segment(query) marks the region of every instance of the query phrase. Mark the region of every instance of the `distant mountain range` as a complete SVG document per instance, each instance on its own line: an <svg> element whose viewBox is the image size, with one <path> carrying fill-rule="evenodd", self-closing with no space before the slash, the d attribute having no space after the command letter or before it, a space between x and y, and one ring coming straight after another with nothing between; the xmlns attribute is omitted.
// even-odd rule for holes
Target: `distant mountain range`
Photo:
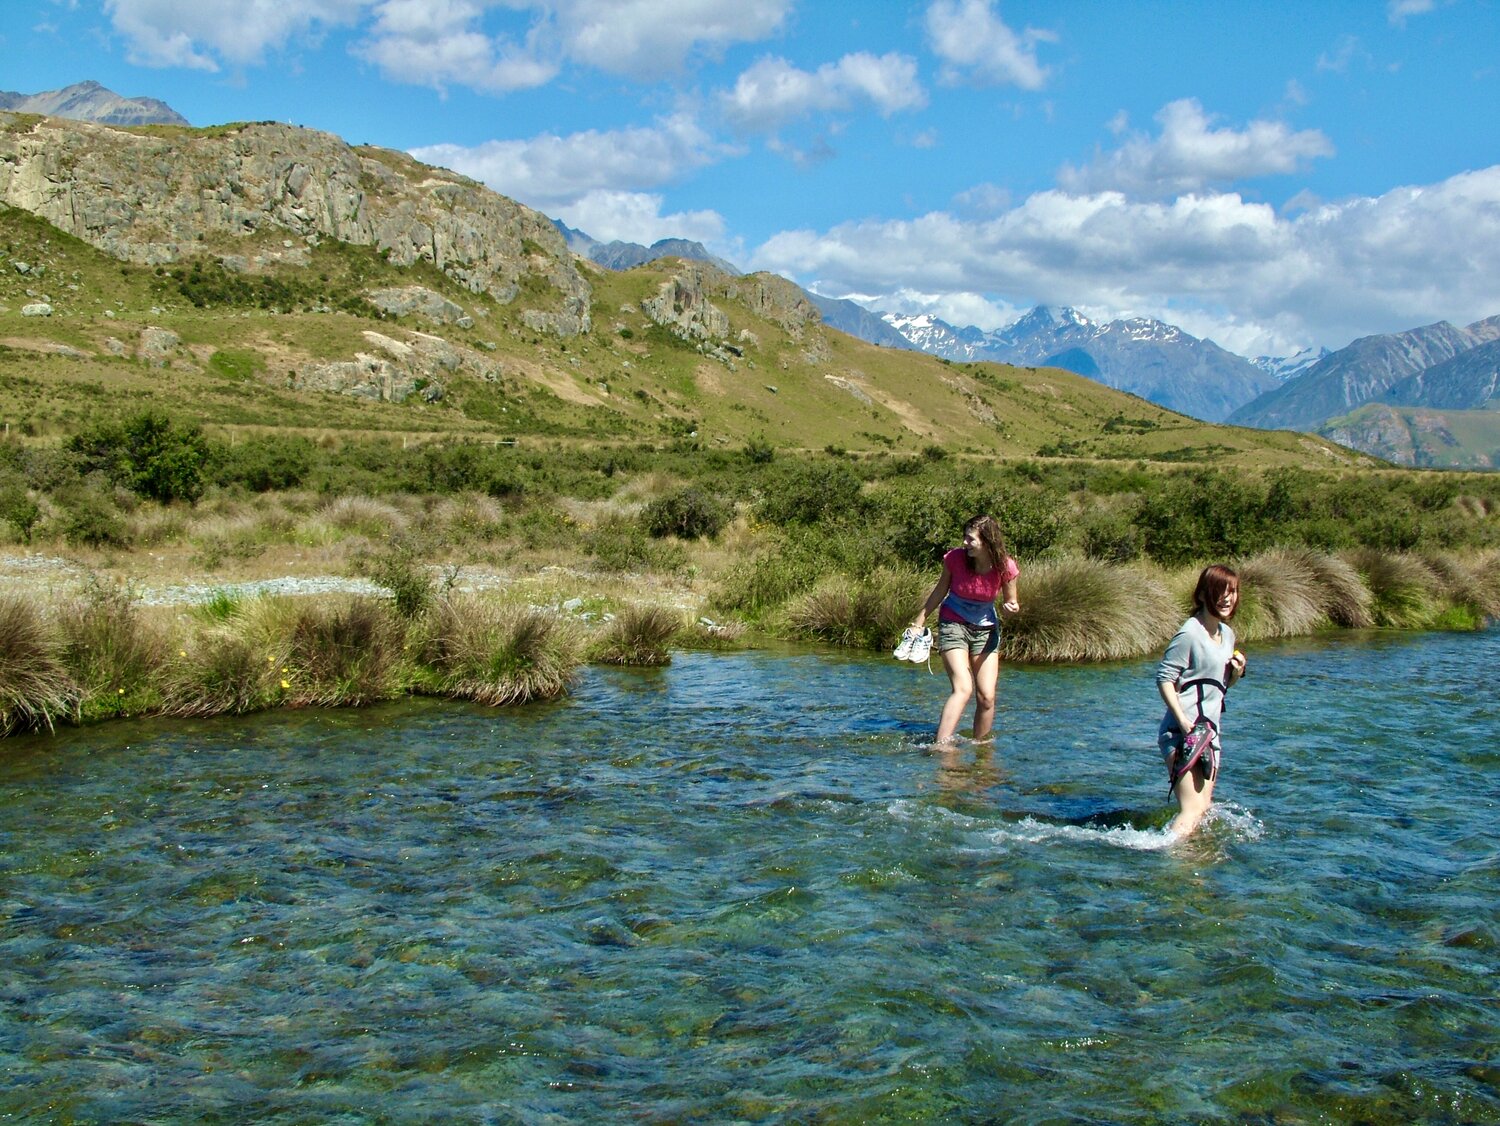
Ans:
<svg viewBox="0 0 1500 1126"><path fill-rule="evenodd" d="M188 120L159 99L143 97L128 98L116 94L94 81L84 81L64 88L30 95L0 91L0 110L22 113L31 113L120 126L155 124L189 125Z"/></svg>
<svg viewBox="0 0 1500 1126"><path fill-rule="evenodd" d="M1143 317L1098 324L1071 308L1036 307L1010 325L990 333L973 326L955 327L929 314L910 316L874 311L854 301L807 294L827 325L873 344L923 352L958 362L992 361L1031 367L1060 367L1196 418L1261 428L1309 430L1400 464L1500 468L1500 315L1459 329L1446 322L1404 332L1363 338L1338 351L1306 349L1290 357L1260 356L1251 361L1163 322ZM668 256L711 262L733 275L738 269L694 241L667 238L648 247L624 242L603 243L557 222L571 250L611 269L626 269ZM1459 421L1444 412L1487 412Z"/></svg>
<svg viewBox="0 0 1500 1126"><path fill-rule="evenodd" d="M968 362L989 361L1034 367L1060 367L1197 418L1220 422L1233 411L1280 384L1275 374L1208 341L1201 340L1170 324L1147 318L1095 322L1073 309L1038 306L1010 325L988 333L972 326L957 328L929 314L917 316L884 313L881 320L917 349L949 359ZM840 316L830 324L873 341L858 322Z"/></svg>
<svg viewBox="0 0 1500 1126"><path fill-rule="evenodd" d="M675 257L709 262L732 276L738 276L741 272L737 266L713 255L699 242L676 238L662 239L648 247L640 244L615 241L604 243L555 219L554 223L572 252L612 270L625 270L666 257Z"/></svg>

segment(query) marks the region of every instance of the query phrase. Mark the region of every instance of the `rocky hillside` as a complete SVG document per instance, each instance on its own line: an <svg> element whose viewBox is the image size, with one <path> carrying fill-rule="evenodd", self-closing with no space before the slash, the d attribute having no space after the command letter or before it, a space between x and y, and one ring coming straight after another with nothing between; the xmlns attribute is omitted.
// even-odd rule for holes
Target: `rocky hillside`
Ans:
<svg viewBox="0 0 1500 1126"><path fill-rule="evenodd" d="M1290 380L1232 413L1229 420L1235 424L1269 428L1314 429L1331 417L1342 415L1383 395L1392 386L1422 370L1449 359L1479 343L1474 334L1444 321L1405 332L1364 337L1333 353Z"/></svg>
<svg viewBox="0 0 1500 1126"><path fill-rule="evenodd" d="M1398 405L1457 410L1481 409L1500 398L1500 340L1490 340L1439 363L1423 369L1391 386L1379 397L1382 402Z"/></svg>
<svg viewBox="0 0 1500 1126"><path fill-rule="evenodd" d="M0 203L30 212L120 260L152 266L173 263L208 252L237 272L276 264L299 267L322 239L374 248L396 266L424 262L476 293L508 305L527 291L529 319L537 329L571 336L588 329L588 288L557 230L546 217L454 173L436 169L389 150L351 147L332 135L276 123L243 124L205 130L162 128L120 129L50 118L7 115L0 122ZM249 259L236 245L257 232L281 235L281 244Z"/></svg>

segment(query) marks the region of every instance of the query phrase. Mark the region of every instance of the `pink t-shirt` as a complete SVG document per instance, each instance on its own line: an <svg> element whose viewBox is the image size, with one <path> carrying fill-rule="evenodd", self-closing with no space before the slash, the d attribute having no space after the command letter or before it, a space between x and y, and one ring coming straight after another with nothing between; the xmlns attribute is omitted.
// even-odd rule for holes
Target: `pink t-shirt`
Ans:
<svg viewBox="0 0 1500 1126"><path fill-rule="evenodd" d="M949 596L960 601L960 605L956 607L945 600L940 609L939 620L956 621L969 621L975 624L993 624L993 603L1004 584L1018 577L1019 568L1014 559L1007 555L1002 566L993 567L986 573L976 573L971 567L967 552L962 547L952 549L943 555L943 563L949 574ZM988 605L988 614L980 612L980 608ZM976 611L980 619L990 619L975 621Z"/></svg>

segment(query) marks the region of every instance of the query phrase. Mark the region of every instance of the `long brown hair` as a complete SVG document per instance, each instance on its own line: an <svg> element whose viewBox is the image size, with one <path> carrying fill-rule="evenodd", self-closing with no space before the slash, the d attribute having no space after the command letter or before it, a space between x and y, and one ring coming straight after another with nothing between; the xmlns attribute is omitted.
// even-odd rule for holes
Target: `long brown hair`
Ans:
<svg viewBox="0 0 1500 1126"><path fill-rule="evenodd" d="M1217 616L1217 605L1220 599L1231 588L1238 590L1240 581L1236 572L1225 564L1213 564L1204 568L1199 577L1193 596L1194 613L1210 610ZM1227 617L1232 618L1239 607L1237 602Z"/></svg>
<svg viewBox="0 0 1500 1126"><path fill-rule="evenodd" d="M991 565L997 569L1004 569L1007 553L1002 531L998 522L990 515L982 514L973 517L965 523L962 529L964 533L975 531L991 557Z"/></svg>

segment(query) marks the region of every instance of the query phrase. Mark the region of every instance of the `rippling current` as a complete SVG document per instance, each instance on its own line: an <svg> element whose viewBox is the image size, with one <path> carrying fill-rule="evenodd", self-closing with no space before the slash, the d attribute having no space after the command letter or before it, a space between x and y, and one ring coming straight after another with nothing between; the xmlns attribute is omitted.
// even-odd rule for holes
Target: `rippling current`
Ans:
<svg viewBox="0 0 1500 1126"><path fill-rule="evenodd" d="M1193 840L1170 843L1151 664L1003 670L997 743L941 754L926 746L947 686L940 669L829 654L680 654L665 671L588 670L568 701L497 712L423 700L364 711L280 713L201 724L118 724L0 743L0 1120L91 1122L1328 1122L1500 1122L1500 781L1499 630L1480 634L1350 638L1251 650L1251 676L1231 694L1217 812Z"/></svg>

